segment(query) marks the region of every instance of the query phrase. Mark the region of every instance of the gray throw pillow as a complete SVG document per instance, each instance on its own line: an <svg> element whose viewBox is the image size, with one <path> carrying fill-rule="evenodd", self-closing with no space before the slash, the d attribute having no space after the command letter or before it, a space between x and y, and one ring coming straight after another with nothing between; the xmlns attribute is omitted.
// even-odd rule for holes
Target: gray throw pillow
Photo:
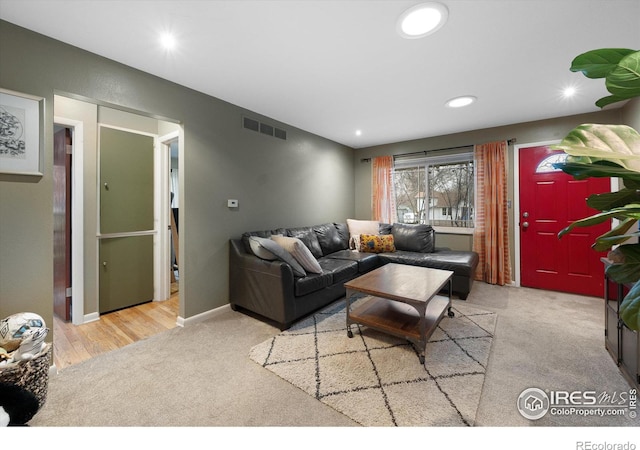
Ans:
<svg viewBox="0 0 640 450"><path fill-rule="evenodd" d="M306 273L302 266L298 263L292 255L276 242L270 239L256 236L250 236L249 241L252 252L258 257L265 260L280 260L290 265L295 276L300 277L305 277Z"/></svg>

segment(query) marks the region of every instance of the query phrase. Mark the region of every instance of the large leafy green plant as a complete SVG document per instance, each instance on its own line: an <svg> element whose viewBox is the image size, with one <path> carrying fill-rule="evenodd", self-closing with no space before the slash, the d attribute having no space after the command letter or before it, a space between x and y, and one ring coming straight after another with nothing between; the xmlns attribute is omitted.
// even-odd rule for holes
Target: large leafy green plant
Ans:
<svg viewBox="0 0 640 450"><path fill-rule="evenodd" d="M640 134L630 126L618 125L583 124L571 131L555 149L563 150L569 155L565 163L556 163L556 167L578 179L593 177L617 177L623 180L624 188L616 192L593 195L587 199L587 205L601 212L594 215L574 222L559 232L559 238L575 227L584 227L598 224L613 218L620 220L613 229L597 238L592 247L597 251L609 250L608 257L614 262L605 269L609 277L619 283L633 283L633 286L620 305L620 316L630 329L640 330L640 243L636 243L640 234L637 223L640 218ZM595 103L601 107L640 96L640 51L627 49L597 49L577 56L572 63L570 71L581 72L588 78L604 78L607 89L611 95L602 98ZM618 244L614 251L610 249Z"/></svg>

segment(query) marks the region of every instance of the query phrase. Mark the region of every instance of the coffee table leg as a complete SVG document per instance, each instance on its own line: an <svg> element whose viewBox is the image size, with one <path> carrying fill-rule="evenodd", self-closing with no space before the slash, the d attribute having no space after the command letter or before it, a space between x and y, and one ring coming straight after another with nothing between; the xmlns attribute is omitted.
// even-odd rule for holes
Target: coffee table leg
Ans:
<svg viewBox="0 0 640 450"><path fill-rule="evenodd" d="M451 318L455 316L455 314L452 310L452 278L450 278L448 284L449 282L449 303L447 315Z"/></svg>
<svg viewBox="0 0 640 450"><path fill-rule="evenodd" d="M352 293L348 288L346 291L346 320L347 334L349 338L353 338L353 334L351 330L350 313L350 302L352 294Z"/></svg>
<svg viewBox="0 0 640 450"><path fill-rule="evenodd" d="M420 308L416 308L419 314L419 323L420 339L418 347L419 349L419 361L422 366L425 362L425 356L427 340L426 335L426 314L427 306L426 304Z"/></svg>

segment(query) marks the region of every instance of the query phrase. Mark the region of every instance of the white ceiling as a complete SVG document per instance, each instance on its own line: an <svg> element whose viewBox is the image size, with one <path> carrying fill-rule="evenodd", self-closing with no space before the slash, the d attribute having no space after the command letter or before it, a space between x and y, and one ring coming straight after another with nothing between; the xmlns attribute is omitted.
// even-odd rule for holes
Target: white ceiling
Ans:
<svg viewBox="0 0 640 450"><path fill-rule="evenodd" d="M422 39L406 40L395 33L396 21L402 12L421 1L375 1L353 0L295 1L125 0L0 0L0 18L8 21L346 145L355 148L595 111L594 101L607 94L603 80L591 80L568 70L572 59L584 51L605 47L640 48L640 0L441 0L449 9L449 21L437 33ZM445 100L464 94L478 96L477 103L459 110L444 107ZM173 31L179 43L170 54L159 46L158 39L162 31ZM571 84L579 91L571 100L562 98L561 91Z"/></svg>

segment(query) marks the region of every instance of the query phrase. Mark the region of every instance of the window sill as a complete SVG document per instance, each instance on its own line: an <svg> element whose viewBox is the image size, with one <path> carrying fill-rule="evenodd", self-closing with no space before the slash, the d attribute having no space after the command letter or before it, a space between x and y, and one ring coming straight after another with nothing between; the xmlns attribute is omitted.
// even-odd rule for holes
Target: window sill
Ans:
<svg viewBox="0 0 640 450"><path fill-rule="evenodd" d="M447 234L470 235L474 235L474 228L451 227L441 226L434 226L435 233Z"/></svg>

